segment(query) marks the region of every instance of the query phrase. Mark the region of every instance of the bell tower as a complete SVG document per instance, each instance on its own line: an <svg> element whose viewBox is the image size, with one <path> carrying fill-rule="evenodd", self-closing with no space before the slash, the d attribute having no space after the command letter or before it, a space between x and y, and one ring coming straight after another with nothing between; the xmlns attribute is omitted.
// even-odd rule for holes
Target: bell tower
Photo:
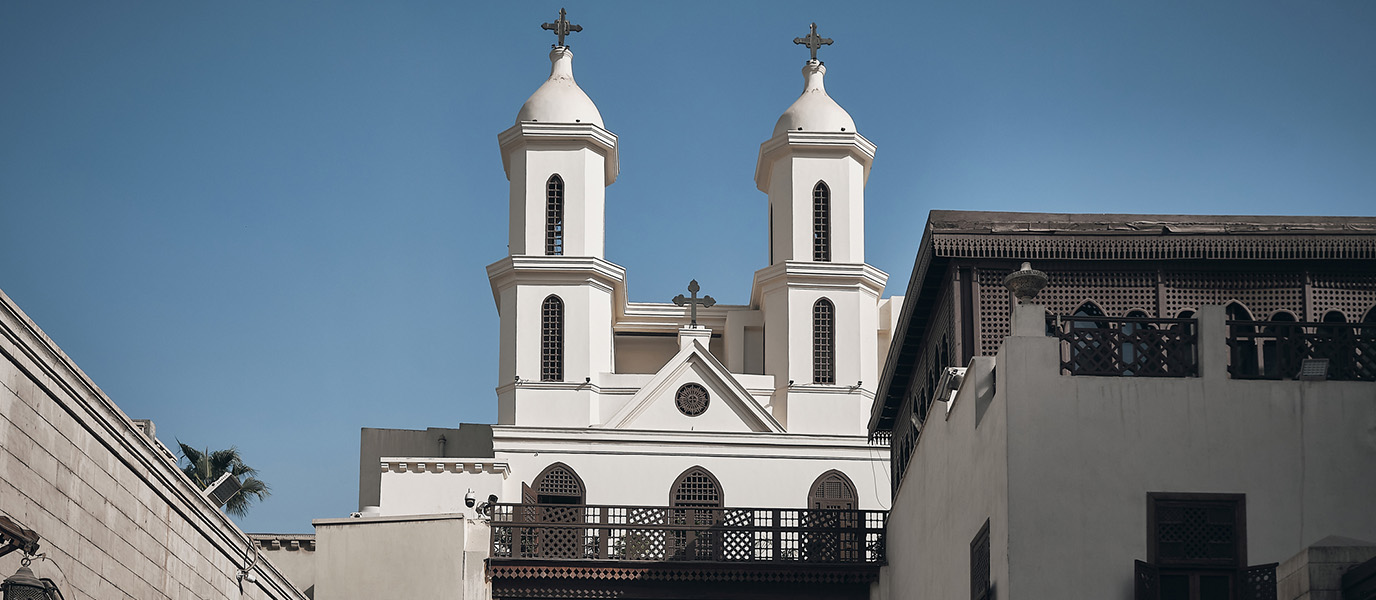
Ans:
<svg viewBox="0 0 1376 600"><path fill-rule="evenodd" d="M520 108L515 125L498 135L504 169L510 183L508 256L487 268L500 319L498 392L499 423L540 426L584 427L598 421L595 391L600 374L613 371L612 323L614 294L624 294L624 269L604 259L605 188L617 179L617 137L606 129L598 108L573 80L572 51L564 42L564 37L583 28L569 23L561 8L559 20L541 26L559 36L550 53L551 75Z"/></svg>
<svg viewBox="0 0 1376 600"><path fill-rule="evenodd" d="M770 139L761 144L755 177L758 189L769 196L770 266L756 272L754 293L764 314L766 372L775 376L774 415L791 432L863 435L879 374L878 337L878 302L888 275L864 262L864 189L877 147L857 131L851 116L828 95L822 81L827 69L817 57L817 49L833 41L819 36L814 22L808 35L793 41L809 48L812 57L803 65L804 88L801 96L779 117Z"/></svg>

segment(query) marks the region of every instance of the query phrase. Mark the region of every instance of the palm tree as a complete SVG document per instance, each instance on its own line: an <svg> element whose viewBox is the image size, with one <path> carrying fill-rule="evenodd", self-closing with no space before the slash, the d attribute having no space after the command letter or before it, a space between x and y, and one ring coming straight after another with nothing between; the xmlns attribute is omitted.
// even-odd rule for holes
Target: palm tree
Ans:
<svg viewBox="0 0 1376 600"><path fill-rule="evenodd" d="M255 477L256 470L243 463L236 447L212 452L208 450L200 451L178 441L185 465L180 468L202 491L228 472L240 480L241 488L225 505L225 509L228 513L241 517L246 517L250 502L264 499L270 495L269 485Z"/></svg>

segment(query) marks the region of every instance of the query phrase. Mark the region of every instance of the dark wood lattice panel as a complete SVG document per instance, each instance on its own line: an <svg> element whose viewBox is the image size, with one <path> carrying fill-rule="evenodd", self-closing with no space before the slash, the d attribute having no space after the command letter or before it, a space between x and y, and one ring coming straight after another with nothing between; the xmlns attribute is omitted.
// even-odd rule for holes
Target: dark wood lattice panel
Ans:
<svg viewBox="0 0 1376 600"><path fill-rule="evenodd" d="M983 526L970 543L970 562L971 600L986 600L990 599L991 565L991 556L989 531L990 521L986 520Z"/></svg>
<svg viewBox="0 0 1376 600"><path fill-rule="evenodd" d="M1367 277L1353 276L1316 275L1312 279L1313 314L1306 316L1305 320L1319 321L1327 311L1336 310L1342 312L1348 322L1360 322L1376 303L1376 276Z"/></svg>
<svg viewBox="0 0 1376 600"><path fill-rule="evenodd" d="M887 511L795 509L533 505L497 504L492 513L492 557L499 558L562 559L601 559L664 562L793 562L863 564L883 563Z"/></svg>
<svg viewBox="0 0 1376 600"><path fill-rule="evenodd" d="M1165 304L1163 316L1174 316L1183 310L1196 310L1203 305L1225 305L1235 300L1246 306L1253 316L1260 319L1268 319L1278 311L1285 311L1295 315L1301 315L1303 307L1303 276L1298 273L1244 273L1220 271L1203 272L1167 273L1165 277Z"/></svg>
<svg viewBox="0 0 1376 600"><path fill-rule="evenodd" d="M556 174L551 176L547 183L546 242L545 255L563 255L564 227L564 181Z"/></svg>
<svg viewBox="0 0 1376 600"><path fill-rule="evenodd" d="M542 305L541 348L541 381L563 381L563 302L558 296L548 296Z"/></svg>
<svg viewBox="0 0 1376 600"><path fill-rule="evenodd" d="M833 304L827 299L823 298L815 303L813 311L813 382L819 384L835 384L835 311Z"/></svg>
<svg viewBox="0 0 1376 600"><path fill-rule="evenodd" d="M1198 376L1197 321L1192 319L1164 319L1119 317L1063 316L1049 321L1049 331L1061 341L1061 366L1063 374L1095 376L1181 377Z"/></svg>
<svg viewBox="0 0 1376 600"><path fill-rule="evenodd" d="M1158 501L1155 510L1156 564L1236 566L1240 564L1237 507L1235 503L1223 502Z"/></svg>
<svg viewBox="0 0 1376 600"><path fill-rule="evenodd" d="M1239 598L1243 600L1278 600L1278 589L1276 573L1277 562L1269 564L1249 567L1239 570Z"/></svg>
<svg viewBox="0 0 1376 600"><path fill-rule="evenodd" d="M813 260L819 262L829 262L831 257L830 250L830 213L829 190L824 182L818 182L813 191Z"/></svg>
<svg viewBox="0 0 1376 600"><path fill-rule="evenodd" d="M703 468L693 468L681 475L674 485L671 496L671 506L720 507L722 503L722 494L719 485L714 477Z"/></svg>
<svg viewBox="0 0 1376 600"><path fill-rule="evenodd" d="M582 486L578 479L569 469L561 465L556 465L544 472L537 483L536 489L539 496L556 496L581 499L584 493Z"/></svg>

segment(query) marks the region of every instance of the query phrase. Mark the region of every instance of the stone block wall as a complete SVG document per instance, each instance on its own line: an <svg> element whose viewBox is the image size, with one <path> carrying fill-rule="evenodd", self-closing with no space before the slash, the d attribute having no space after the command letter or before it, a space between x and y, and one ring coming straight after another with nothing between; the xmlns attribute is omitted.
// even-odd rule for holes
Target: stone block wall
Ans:
<svg viewBox="0 0 1376 600"><path fill-rule="evenodd" d="M33 563L36 575L53 579L67 598L208 599L305 599L268 560L258 559L253 571L258 582L238 582L237 574L255 557L252 541L184 477L165 448L143 433L7 296L0 292L0 511L42 537L40 550L53 560ZM19 551L0 558L0 578L11 574L19 567Z"/></svg>

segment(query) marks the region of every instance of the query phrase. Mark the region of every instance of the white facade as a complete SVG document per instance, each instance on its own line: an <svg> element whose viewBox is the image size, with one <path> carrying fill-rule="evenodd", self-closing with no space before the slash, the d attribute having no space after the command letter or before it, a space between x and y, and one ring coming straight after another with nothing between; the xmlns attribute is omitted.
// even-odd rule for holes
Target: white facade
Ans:
<svg viewBox="0 0 1376 600"><path fill-rule="evenodd" d="M876 150L821 87L825 68L813 60L804 66L805 90L760 148L756 182L770 208L770 260L756 274L749 305L699 307L694 328L688 306L628 301L626 270L605 258L605 192L618 174L617 137L605 128L600 112L573 79L571 50L557 46L551 53L551 76L520 109L516 123L498 136L510 192L509 255L487 267L499 316L498 423L493 429L493 457L383 457L378 513L385 516L473 512L463 504L467 492L519 503L522 489L549 466L561 462L577 474L586 488L585 503L667 505L674 480L690 467L704 467L718 479L726 506L804 507L815 480L833 470L843 473L857 490L856 509L887 508L888 451L867 442L865 425L900 298L880 299L888 275L864 262L864 186ZM706 410L691 417L675 403L680 389L692 383L707 391ZM827 188L819 205L817 187Z"/></svg>

